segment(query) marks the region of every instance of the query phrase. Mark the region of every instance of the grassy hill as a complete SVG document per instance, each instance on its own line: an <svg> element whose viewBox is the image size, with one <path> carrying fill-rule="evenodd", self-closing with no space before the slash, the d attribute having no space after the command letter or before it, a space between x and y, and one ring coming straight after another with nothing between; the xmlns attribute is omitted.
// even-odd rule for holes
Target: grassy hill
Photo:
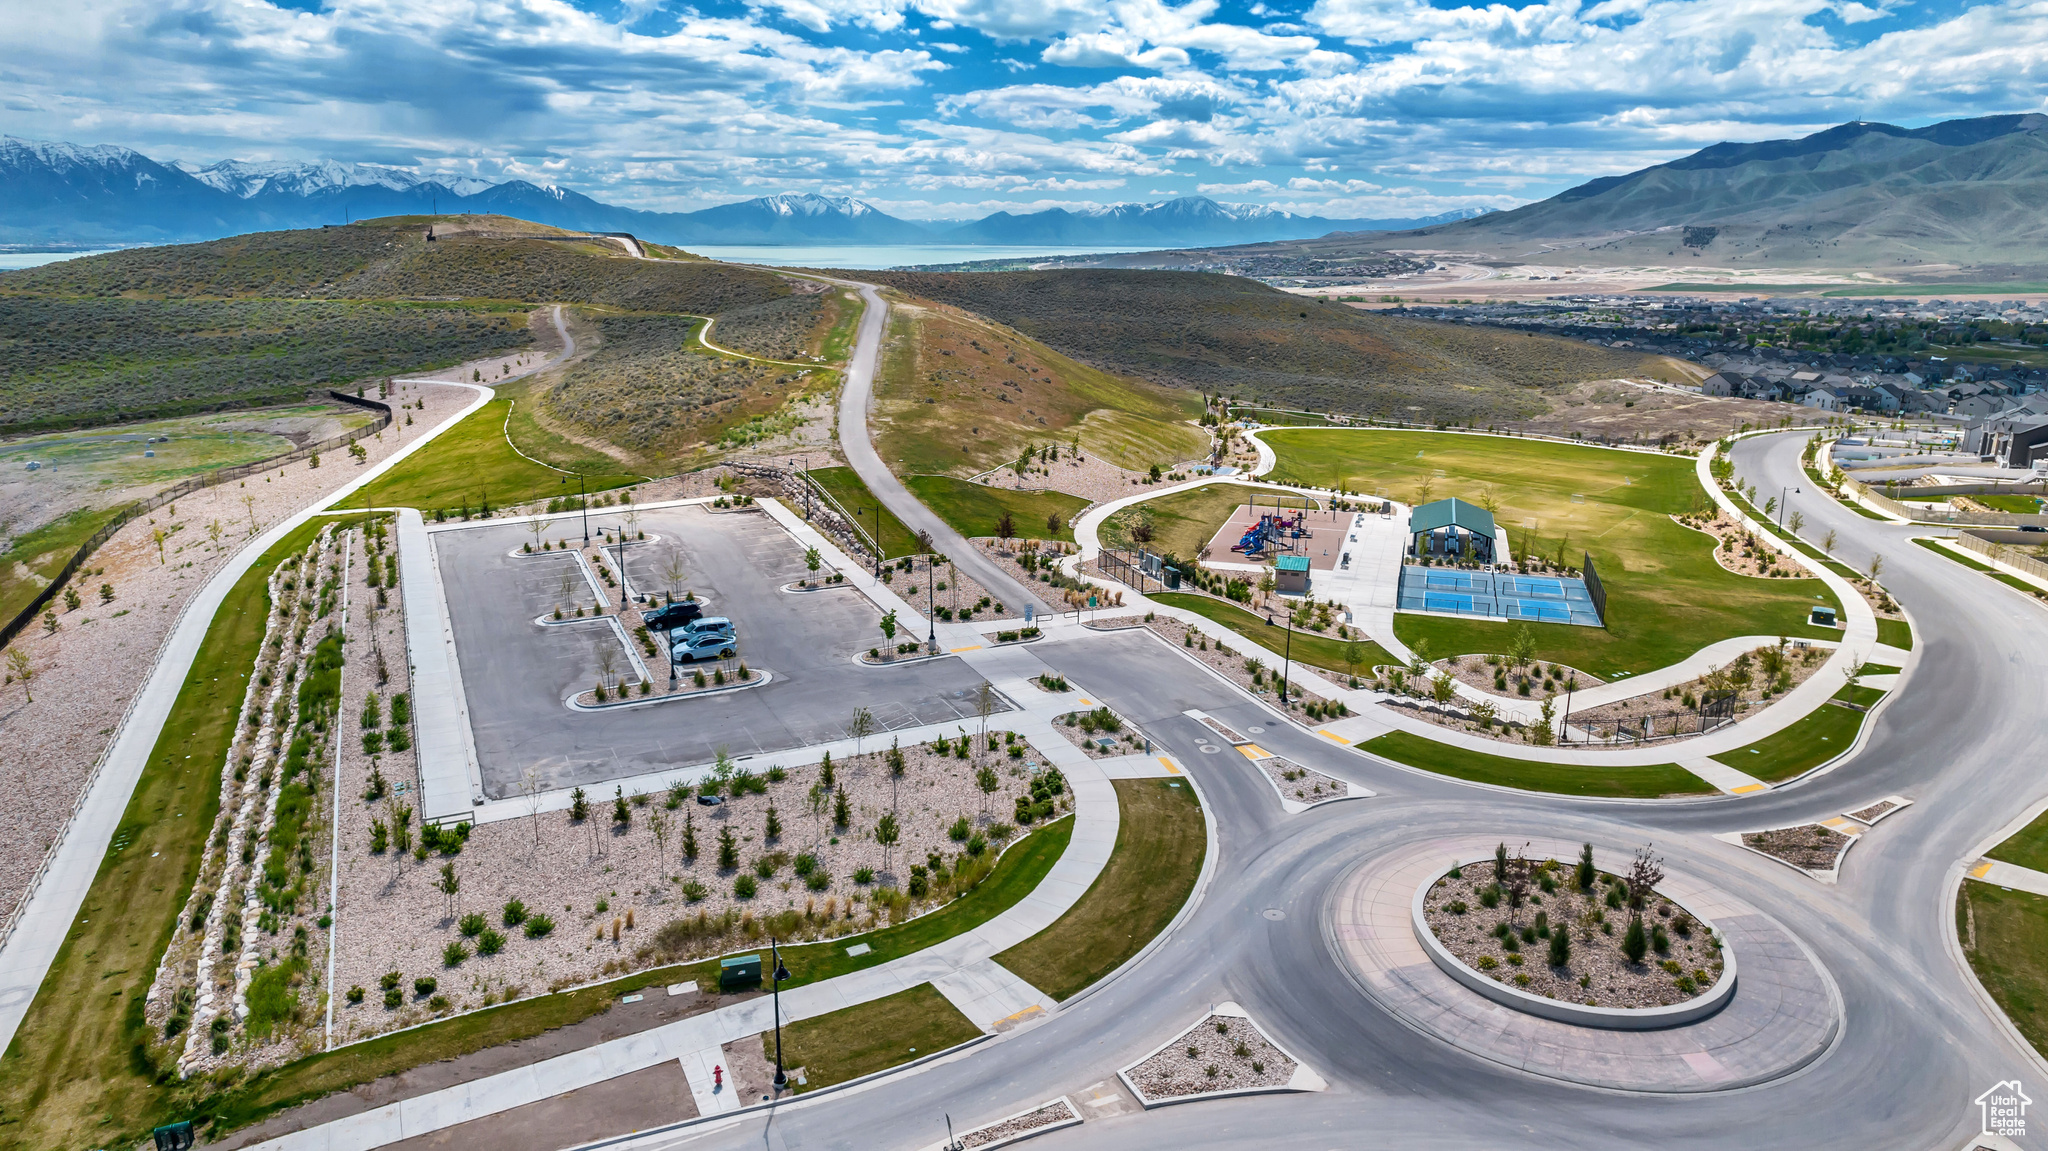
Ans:
<svg viewBox="0 0 2048 1151"><path fill-rule="evenodd" d="M250 234L207 243L137 249L0 274L0 431L96 423L279 400L316 386L453 364L530 342L525 314L532 305L560 302L633 313L731 315L740 345L782 351L821 345L834 317L816 298L792 304L790 283L773 274L705 261L662 262L630 259L616 246L517 221L480 217L432 221L436 239L426 239L428 221L397 217L336 228ZM632 418L590 418L582 426L595 434Z"/></svg>
<svg viewBox="0 0 2048 1151"><path fill-rule="evenodd" d="M1061 271L994 273L862 273L867 278L995 320L1061 354L1108 373L1276 405L1368 415L1477 423L1526 418L1547 409L1536 389L1590 379L1664 372L1652 358L1563 340L1402 319L1304 300L1246 278L1200 273L1078 269Z"/></svg>
<svg viewBox="0 0 2048 1151"><path fill-rule="evenodd" d="M877 387L877 451L901 473L972 475L1014 460L1028 445L1067 444L1078 435L1084 449L1132 469L1172 463L1203 453L1208 437L1187 422L1202 412L1198 396L1106 372L1072 359L1035 340L961 310L919 299L894 304Z"/></svg>

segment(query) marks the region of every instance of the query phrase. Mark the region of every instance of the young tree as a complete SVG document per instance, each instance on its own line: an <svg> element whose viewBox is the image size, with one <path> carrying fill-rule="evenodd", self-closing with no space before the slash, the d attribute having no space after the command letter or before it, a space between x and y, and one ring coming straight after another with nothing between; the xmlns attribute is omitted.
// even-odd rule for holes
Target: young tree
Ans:
<svg viewBox="0 0 2048 1151"><path fill-rule="evenodd" d="M1430 690L1433 701L1440 706L1448 705L1455 696L1456 680L1447 672L1441 672L1432 679Z"/></svg>
<svg viewBox="0 0 2048 1151"><path fill-rule="evenodd" d="M896 611L892 609L881 617L879 626L885 638L885 658L893 657L895 646L894 637L898 630L898 620Z"/></svg>
<svg viewBox="0 0 2048 1151"><path fill-rule="evenodd" d="M766 807L764 830L764 842L780 839L782 828L778 812L772 802Z"/></svg>
<svg viewBox="0 0 2048 1151"><path fill-rule="evenodd" d="M1584 843L1575 868L1574 880L1575 886L1580 892L1591 892L1597 877L1597 871L1594 864L1592 844Z"/></svg>
<svg viewBox="0 0 2048 1151"><path fill-rule="evenodd" d="M721 870L728 871L736 870L739 862L737 841L729 825L720 829L718 840L718 864Z"/></svg>
<svg viewBox="0 0 2048 1151"><path fill-rule="evenodd" d="M686 863L693 863L699 853L699 848L694 827L694 817L693 812L686 812L681 841L681 851Z"/></svg>
<svg viewBox="0 0 2048 1151"><path fill-rule="evenodd" d="M1014 519L1011 513L1005 510L999 518L996 527L996 533L999 539L1006 542L1016 536L1016 531Z"/></svg>
<svg viewBox="0 0 2048 1151"><path fill-rule="evenodd" d="M27 702L33 703L31 684L35 674L30 657L18 647L8 649L6 657L9 674L23 684Z"/></svg>
<svg viewBox="0 0 2048 1151"><path fill-rule="evenodd" d="M1564 968L1569 965L1571 953L1570 932L1564 924L1560 923L1551 929L1547 960L1549 965L1554 968Z"/></svg>
<svg viewBox="0 0 2048 1151"><path fill-rule="evenodd" d="M539 845L540 839L538 815L540 810L543 785L538 767L529 765L522 773L519 790L525 802L535 847Z"/></svg>
<svg viewBox="0 0 2048 1151"><path fill-rule="evenodd" d="M829 750L823 753L820 768L820 785L829 790L835 787L835 770Z"/></svg>
<svg viewBox="0 0 2048 1151"><path fill-rule="evenodd" d="M241 496L241 501L244 505L249 519L249 533L252 537L256 531L257 525L254 513L255 496L248 494Z"/></svg>
<svg viewBox="0 0 2048 1151"><path fill-rule="evenodd" d="M1823 537L1821 541L1822 550L1826 553L1831 555L1836 545L1838 538L1837 532L1831 527Z"/></svg>
<svg viewBox="0 0 2048 1151"><path fill-rule="evenodd" d="M992 766L983 765L976 773L977 786L984 795L982 814L987 815L989 798L1000 788L1000 778Z"/></svg>
<svg viewBox="0 0 2048 1151"><path fill-rule="evenodd" d="M813 783L807 794L808 805L814 820L814 840L822 839L822 818L827 806L827 791L820 783Z"/></svg>
<svg viewBox="0 0 2048 1151"><path fill-rule="evenodd" d="M1521 624L1511 636L1508 654L1512 667L1518 672L1529 665L1536 657L1537 644L1532 629L1526 624Z"/></svg>
<svg viewBox="0 0 2048 1151"><path fill-rule="evenodd" d="M444 896L448 912L452 917L457 907L456 901L460 888L460 882L452 862L442 864L437 888Z"/></svg>
<svg viewBox="0 0 2048 1151"><path fill-rule="evenodd" d="M573 789L571 797L572 801L569 811L572 822L580 823L586 820L589 814L589 808L587 799L584 789L580 786Z"/></svg>
<svg viewBox="0 0 2048 1151"><path fill-rule="evenodd" d="M1793 511L1788 518L1786 527L1795 535L1801 531L1805 524L1805 518L1802 511Z"/></svg>
<svg viewBox="0 0 2048 1151"><path fill-rule="evenodd" d="M835 794L833 814L833 823L836 829L843 830L850 827L852 814L846 792L842 790Z"/></svg>
<svg viewBox="0 0 2048 1151"><path fill-rule="evenodd" d="M1366 660L1366 649L1364 643L1355 637L1346 641L1342 647L1342 657L1350 676L1356 678L1359 668Z"/></svg>
<svg viewBox="0 0 2048 1151"><path fill-rule="evenodd" d="M1507 876L1508 852L1504 842L1498 843L1494 855L1494 883L1499 884L1504 884Z"/></svg>
<svg viewBox="0 0 2048 1151"><path fill-rule="evenodd" d="M167 563L164 546L168 537L166 532L160 528L154 528L151 533L152 540L159 550L160 560L160 565Z"/></svg>
<svg viewBox="0 0 2048 1151"><path fill-rule="evenodd" d="M814 577L821 567L822 557L818 547L809 547L806 551L804 557L807 569Z"/></svg>
<svg viewBox="0 0 2048 1151"><path fill-rule="evenodd" d="M1509 906L1511 922L1518 922L1518 911L1530 891L1532 867L1522 851L1518 849L1512 857L1506 860L1503 869L1505 877L1501 884Z"/></svg>
<svg viewBox="0 0 2048 1151"><path fill-rule="evenodd" d="M657 808L649 810L648 819L649 829L657 848L659 866L665 871L665 853L673 827L672 819L663 811Z"/></svg>
<svg viewBox="0 0 2048 1151"><path fill-rule="evenodd" d="M1622 949L1630 964L1640 964L1648 949L1647 935L1641 916L1631 916L1622 943Z"/></svg>
<svg viewBox="0 0 2048 1151"><path fill-rule="evenodd" d="M679 547L672 544L664 552L659 571L666 583L667 599L673 603L677 596L677 590L682 584L688 570Z"/></svg>
<svg viewBox="0 0 2048 1151"><path fill-rule="evenodd" d="M1055 511L1048 513L1045 522L1047 531L1049 536L1057 536L1065 524L1061 514Z"/></svg>
<svg viewBox="0 0 2048 1151"><path fill-rule="evenodd" d="M1665 878L1661 859L1653 854L1650 845L1637 849L1631 864L1628 880L1628 903L1634 918L1640 920L1648 901L1654 890Z"/></svg>
<svg viewBox="0 0 2048 1151"><path fill-rule="evenodd" d="M888 871L890 853L899 839L899 830L896 816L892 813L885 813L878 822L875 832L875 839L878 845L882 846L885 852L884 871Z"/></svg>
<svg viewBox="0 0 2048 1151"><path fill-rule="evenodd" d="M976 742L975 756L977 763L982 748L986 741L988 718L996 710L996 695L989 680L983 679L978 686L976 696L976 712L979 722L979 736Z"/></svg>
<svg viewBox="0 0 2048 1151"><path fill-rule="evenodd" d="M1884 557L1879 554L1872 557L1868 571L1868 578L1874 582L1878 580L1883 569Z"/></svg>
<svg viewBox="0 0 2048 1151"><path fill-rule="evenodd" d="M854 708L847 730L856 743L856 756L861 755L861 749L865 739L874 733L876 725L872 712L864 706Z"/></svg>
<svg viewBox="0 0 2048 1151"><path fill-rule="evenodd" d="M623 796L622 785L615 785L615 799L612 818L613 823L621 829L629 828L632 816L630 806Z"/></svg>

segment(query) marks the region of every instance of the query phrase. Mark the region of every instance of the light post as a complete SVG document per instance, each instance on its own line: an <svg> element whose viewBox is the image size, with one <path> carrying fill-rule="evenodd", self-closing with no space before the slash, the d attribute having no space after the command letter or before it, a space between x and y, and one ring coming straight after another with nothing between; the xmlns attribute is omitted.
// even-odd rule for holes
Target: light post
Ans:
<svg viewBox="0 0 2048 1151"><path fill-rule="evenodd" d="M773 964L771 975L771 992L774 1002L773 1008L776 1052L776 1072L773 1083L778 1092L787 1088L788 1078L784 1067L780 1031L779 998L779 984L791 977L781 962L776 942L771 935L771 953Z"/></svg>
<svg viewBox="0 0 2048 1151"><path fill-rule="evenodd" d="M1782 530L1785 522L1786 498L1788 493L1797 494L1801 489L1789 485L1781 486L1781 495L1778 508L1779 526Z"/></svg>
<svg viewBox="0 0 2048 1151"><path fill-rule="evenodd" d="M580 472L575 474L578 480L579 490L578 498L580 507L583 531L583 543L587 547L590 541L588 518L588 502L585 490L585 476ZM566 475L561 482L566 485Z"/></svg>
<svg viewBox="0 0 2048 1151"><path fill-rule="evenodd" d="M628 581L623 559L623 548L625 541L625 530L623 526L617 526L607 530L618 532L618 542L615 549L616 565L618 570L621 596L619 609L622 616L628 609Z"/></svg>
<svg viewBox="0 0 2048 1151"><path fill-rule="evenodd" d="M1283 674L1280 687L1280 703L1284 709L1288 705L1288 686L1291 675L1291 653L1292 619L1291 611L1287 612L1286 639L1283 657Z"/></svg>
<svg viewBox="0 0 2048 1151"><path fill-rule="evenodd" d="M937 608L935 594L936 553L927 553L928 571L928 595L927 608L928 630L928 651L936 655L935 621Z"/></svg>
<svg viewBox="0 0 2048 1151"><path fill-rule="evenodd" d="M879 520L879 506L872 506L868 510L875 529L871 538L873 561L873 570L874 578L879 579L881 552L883 548L880 537Z"/></svg>

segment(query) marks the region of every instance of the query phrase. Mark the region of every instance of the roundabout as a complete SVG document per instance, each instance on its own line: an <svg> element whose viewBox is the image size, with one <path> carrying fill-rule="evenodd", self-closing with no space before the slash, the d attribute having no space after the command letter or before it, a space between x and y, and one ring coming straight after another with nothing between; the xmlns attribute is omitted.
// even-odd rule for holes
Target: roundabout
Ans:
<svg viewBox="0 0 2048 1151"><path fill-rule="evenodd" d="M1404 1025L1459 1049L1519 1071L1589 1087L1659 1094L1717 1092L1764 1083L1796 1072L1827 1052L1843 1022L1840 991L1808 947L1759 909L1690 875L1668 876L1655 891L1721 934L1725 968L1712 986L1697 996L1669 1006L1634 1009L1567 1003L1522 991L1462 962L1434 937L1423 918L1423 898L1458 860L1483 869L1493 858L1489 845L1475 837L1449 837L1418 842L1362 861L1341 877L1325 910L1325 940L1356 987ZM1532 842L1531 858L1575 858L1579 845L1560 840ZM1596 857L1609 872L1619 852L1596 848Z"/></svg>

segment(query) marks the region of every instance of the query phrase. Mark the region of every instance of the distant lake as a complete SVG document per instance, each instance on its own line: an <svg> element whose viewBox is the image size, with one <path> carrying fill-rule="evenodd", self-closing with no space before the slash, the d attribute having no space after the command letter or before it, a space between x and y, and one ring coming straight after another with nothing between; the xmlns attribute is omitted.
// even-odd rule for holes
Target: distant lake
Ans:
<svg viewBox="0 0 2048 1151"><path fill-rule="evenodd" d="M802 246L736 246L683 244L685 250L720 261L800 267L866 269L878 270L909 265L951 264L972 261L1010 259L1030 259L1052 256L1141 251L1143 246L1090 247L1084 246L906 245Z"/></svg>
<svg viewBox="0 0 2048 1151"><path fill-rule="evenodd" d="M63 260L102 254L109 250L92 250L88 251L47 252L0 252L0 271L15 270L33 267Z"/></svg>

